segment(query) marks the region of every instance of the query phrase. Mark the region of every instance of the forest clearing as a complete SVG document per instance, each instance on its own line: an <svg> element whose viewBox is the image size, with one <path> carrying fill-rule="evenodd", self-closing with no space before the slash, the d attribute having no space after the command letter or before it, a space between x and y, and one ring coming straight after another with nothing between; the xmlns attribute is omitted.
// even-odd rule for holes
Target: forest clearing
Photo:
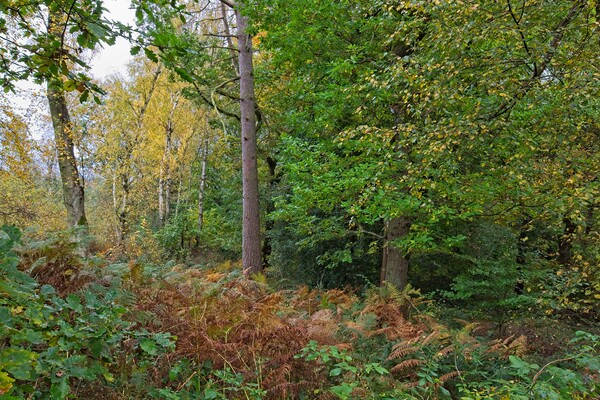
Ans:
<svg viewBox="0 0 600 400"><path fill-rule="evenodd" d="M185 0L2 0L0 8L0 232L0 399L499 399L600 399L600 22L600 3L594 0ZM98 77L91 66L102 54L117 65L116 45L125 44L132 58L123 69ZM128 5L131 17L114 7Z"/></svg>

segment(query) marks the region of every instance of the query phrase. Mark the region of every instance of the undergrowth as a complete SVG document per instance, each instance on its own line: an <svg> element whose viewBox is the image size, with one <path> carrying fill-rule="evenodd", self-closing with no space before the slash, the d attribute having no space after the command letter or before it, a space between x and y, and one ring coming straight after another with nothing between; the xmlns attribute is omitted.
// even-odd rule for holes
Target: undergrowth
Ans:
<svg viewBox="0 0 600 400"><path fill-rule="evenodd" d="M483 324L455 321L452 328L431 314L432 305L409 287L400 292L392 287L371 288L360 296L348 290L316 290L305 287L281 292L266 283L264 275L250 281L242 278L236 263L226 263L213 269L191 268L174 263L146 264L134 261L121 264L85 263L73 256L68 244L57 246L39 244L17 246L20 256L14 249L19 240L19 232L5 227L0 233L0 379L0 398L9 399L284 399L597 399L600 371L599 336L579 331L562 353L546 360L533 353L526 335L511 335L492 338Z"/></svg>

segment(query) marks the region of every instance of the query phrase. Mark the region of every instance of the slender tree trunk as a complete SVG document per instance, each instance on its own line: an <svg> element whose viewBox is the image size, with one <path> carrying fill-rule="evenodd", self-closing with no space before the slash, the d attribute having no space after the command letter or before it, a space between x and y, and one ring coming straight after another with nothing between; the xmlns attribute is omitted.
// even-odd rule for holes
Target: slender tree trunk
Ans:
<svg viewBox="0 0 600 400"><path fill-rule="evenodd" d="M118 174L116 170L113 175L112 189L113 203L113 210L117 220L115 229L117 237L117 244L119 247L123 247L125 238L128 232L128 219L127 212L129 193L130 188L128 176L124 173ZM117 178L119 178L121 182L121 196L120 203L117 197Z"/></svg>
<svg viewBox="0 0 600 400"><path fill-rule="evenodd" d="M525 289L523 275L524 270L526 262L526 240L529 230L528 226L532 221L531 217L525 216L522 221L520 226L517 246L516 265L517 279L515 287L515 294L519 295L523 294Z"/></svg>
<svg viewBox="0 0 600 400"><path fill-rule="evenodd" d="M159 224L162 228L166 222L169 212L169 196L168 194L170 190L170 153L172 129L171 124L168 122L166 129L166 139L165 148L162 159L159 179L158 192L159 220Z"/></svg>
<svg viewBox="0 0 600 400"><path fill-rule="evenodd" d="M209 137L207 133L203 141L202 154L200 183L198 197L198 221L197 219L198 236L201 233L203 224L204 206L204 198L206 182L207 164L208 157Z"/></svg>
<svg viewBox="0 0 600 400"><path fill-rule="evenodd" d="M119 229L121 235L119 239L119 243L124 246L124 240L127 235L129 230L128 221L128 204L130 188L130 183L128 175L126 173L122 173L120 177L121 179L121 203L117 213Z"/></svg>
<svg viewBox="0 0 600 400"><path fill-rule="evenodd" d="M47 95L54 132L58 158L58 162L62 185L63 193L63 201L67 211L68 224L70 228L76 229L76 236L79 243L78 247L81 255L86 257L87 253L87 247L84 243L84 238L88 233L88 225L85 212L84 189L78 171L74 150L74 145L72 135L73 127L70 120L65 94L60 82L49 82L47 86Z"/></svg>
<svg viewBox="0 0 600 400"><path fill-rule="evenodd" d="M405 236L409 233L411 222L408 218L398 217L385 222L382 264L380 280L382 285L387 283L392 285L401 290L405 288L408 282L408 275L409 257L403 253L400 249L393 245L392 242Z"/></svg>
<svg viewBox="0 0 600 400"><path fill-rule="evenodd" d="M121 149L120 155L117 159L117 168L121 177L121 187L123 192L121 196L121 204L119 208L116 198L116 193L113 193L114 211L117 218L117 233L118 245L124 248L126 238L128 234L129 222L129 202L131 189L134 182L132 170L133 164L132 153L142 140L143 136L142 128L143 128L144 117L156 88L158 80L162 72L162 67L159 65L154 72L148 93L143 94L143 102L138 110L132 102L129 103L136 117L135 124L133 128L134 132L133 138L129 138L128 132L123 132L123 140L125 144ZM114 181L113 186L113 191L116 192L116 184ZM117 172L115 172L115 181Z"/></svg>
<svg viewBox="0 0 600 400"><path fill-rule="evenodd" d="M247 277L262 271L261 254L260 224L258 180L257 153L256 122L252 48L252 38L248 33L248 18L240 13L240 2L235 10L238 34L240 87L240 95L242 151L243 199L242 257L243 272Z"/></svg>
<svg viewBox="0 0 600 400"><path fill-rule="evenodd" d="M117 174L116 169L113 173L112 184L112 190L113 210L114 214L118 221L118 208L117 203L118 205L117 196L117 186L116 188L117 182L116 184L117 178ZM122 234L119 228L119 226L118 222L115 225L115 233L117 238L117 242L119 246L122 241Z"/></svg>
<svg viewBox="0 0 600 400"><path fill-rule="evenodd" d="M272 251L272 246L270 233L274 226L274 221L269 217L265 222L265 235L262 248L263 269L269 268L269 261ZM271 157L266 157L269 173L269 188L272 194L278 181L278 178L276 173L277 161ZM268 200L266 206L266 211L267 215L273 211L274 211L274 205L272 200Z"/></svg>
<svg viewBox="0 0 600 400"><path fill-rule="evenodd" d="M229 48L231 56L231 60L233 68L237 75L239 75L239 64L237 54L233 42L228 20L228 14L226 5L223 3L221 3L221 11L224 29L224 33L226 38L227 44Z"/></svg>
<svg viewBox="0 0 600 400"><path fill-rule="evenodd" d="M170 196L172 179L171 174L171 157L172 137L174 129L173 120L173 115L178 102L176 99L165 127L166 136L165 141L165 148L162 159L159 179L158 192L159 218L159 224L161 227L165 224L170 212Z"/></svg>

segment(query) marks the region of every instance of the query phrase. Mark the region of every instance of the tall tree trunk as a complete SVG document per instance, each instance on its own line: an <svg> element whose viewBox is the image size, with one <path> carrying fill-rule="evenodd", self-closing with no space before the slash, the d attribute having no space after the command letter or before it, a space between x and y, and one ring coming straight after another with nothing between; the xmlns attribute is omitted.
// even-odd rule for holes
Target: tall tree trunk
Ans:
<svg viewBox="0 0 600 400"><path fill-rule="evenodd" d="M47 95L53 127L63 194L63 201L66 208L69 227L75 229L79 252L83 256L87 256L87 247L84 238L88 233L88 225L85 212L84 189L80 178L74 153L73 132L73 127L70 120L65 94L61 82L48 82L47 89Z"/></svg>
<svg viewBox="0 0 600 400"><path fill-rule="evenodd" d="M410 219L401 217L397 217L385 222L384 233L384 239L382 263L380 280L382 285L386 284L391 284L400 290L404 289L408 282L408 276L409 256L404 254L401 250L392 244L392 242L405 236L409 233L411 225Z"/></svg>
<svg viewBox="0 0 600 400"><path fill-rule="evenodd" d="M209 141L209 137L208 132L203 141L202 151L201 170L199 190L198 197L198 217L197 221L198 237L199 237L202 230L203 223L204 207L204 198L206 182L207 167L208 153Z"/></svg>
<svg viewBox="0 0 600 400"><path fill-rule="evenodd" d="M121 234L119 238L119 244L124 246L124 240L127 235L129 230L128 221L128 204L130 188L129 176L125 173L120 174L121 186L121 203L118 209L117 214L119 230Z"/></svg>
<svg viewBox="0 0 600 400"><path fill-rule="evenodd" d="M128 193L123 193L119 206L119 201L117 197L117 178L123 179L123 174L118 174L116 170L113 174L112 186L113 208L114 213L116 220L115 230L117 238L117 245L123 249L124 244L124 240L126 235L126 229L127 221L126 215L127 199ZM121 185L123 190L126 188Z"/></svg>
<svg viewBox="0 0 600 400"><path fill-rule="evenodd" d="M243 271L246 277L262 271L261 254L260 223L257 154L256 119L252 50L252 37L247 33L249 21L247 17L241 14L240 9L242 5L238 2L235 12L236 17L239 54L240 94L242 154L243 196L242 258Z"/></svg>
<svg viewBox="0 0 600 400"><path fill-rule="evenodd" d="M63 201L66 208L68 226L75 231L75 238L78 243L78 253L83 257L87 256L88 251L85 238L88 234L88 225L85 212L85 206L84 189L78 169L74 151L73 128L70 118L62 80L56 79L47 81L47 96L54 133L63 194ZM58 35L64 28L64 22L67 17L59 11L49 12L47 30L50 35ZM57 66L62 61L63 46L61 46L52 57Z"/></svg>
<svg viewBox="0 0 600 400"><path fill-rule="evenodd" d="M119 247L123 241L123 235L120 229L118 222L118 211L117 188L117 173L116 169L113 173L112 184L112 192L113 208L114 214L117 219L117 223L115 225L115 233L117 238L117 242Z"/></svg>

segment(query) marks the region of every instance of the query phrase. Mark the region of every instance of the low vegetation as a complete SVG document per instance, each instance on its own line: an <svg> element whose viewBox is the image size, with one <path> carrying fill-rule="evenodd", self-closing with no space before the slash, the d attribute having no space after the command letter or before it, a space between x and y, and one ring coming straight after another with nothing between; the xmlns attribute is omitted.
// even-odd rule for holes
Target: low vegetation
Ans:
<svg viewBox="0 0 600 400"><path fill-rule="evenodd" d="M564 332L551 340L560 341L559 351L536 336L545 333L532 327L510 335L508 326L500 327L485 321L467 321L451 317L452 310L424 298L409 286L401 292L391 286L367 288L364 292L310 289L276 290L263 274L250 281L242 277L238 266L226 263L209 268L178 265L111 264L101 259L74 264L68 246L53 245L61 251L51 259L42 258L33 266L23 261L42 251L40 243L21 244L19 230L4 227L0 234L1 291L0 312L2 319L0 362L0 389L3 399L69 399L281 399L285 398L340 399L592 399L598 396L600 366L598 327L569 325L564 321L545 321L549 327L561 326ZM44 283L46 267L52 269L52 275L66 278L54 287ZM38 282L27 271L37 271ZM512 320L512 329L524 321Z"/></svg>
<svg viewBox="0 0 600 400"><path fill-rule="evenodd" d="M600 0L130 0L1 0L0 9L0 173L0 399L426 399L567 400L600 399L600 22ZM129 42L131 61L117 75L92 76L88 65L102 47L114 62L112 44ZM25 81L41 85L33 91L19 89Z"/></svg>

